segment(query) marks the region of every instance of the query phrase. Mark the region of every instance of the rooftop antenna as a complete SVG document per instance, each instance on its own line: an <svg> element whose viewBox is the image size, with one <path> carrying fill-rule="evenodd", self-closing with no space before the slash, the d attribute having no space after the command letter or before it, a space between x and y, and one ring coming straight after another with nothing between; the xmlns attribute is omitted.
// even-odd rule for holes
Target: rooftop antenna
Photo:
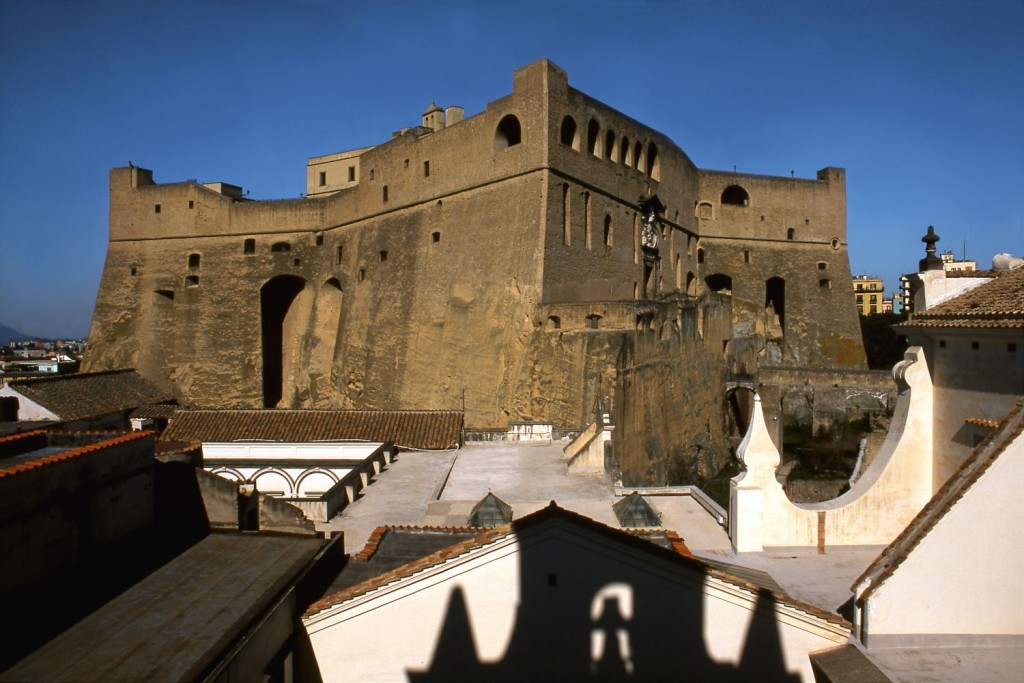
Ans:
<svg viewBox="0 0 1024 683"><path fill-rule="evenodd" d="M967 244L966 240L963 240L963 256L962 260L965 261L967 260L966 255L966 244Z"/></svg>

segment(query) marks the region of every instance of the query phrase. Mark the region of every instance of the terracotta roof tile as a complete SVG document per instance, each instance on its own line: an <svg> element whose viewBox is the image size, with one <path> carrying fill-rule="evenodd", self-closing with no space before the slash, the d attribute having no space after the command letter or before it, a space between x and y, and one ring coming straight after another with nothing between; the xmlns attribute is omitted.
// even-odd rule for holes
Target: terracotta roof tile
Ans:
<svg viewBox="0 0 1024 683"><path fill-rule="evenodd" d="M458 411L295 410L208 410L186 409L175 412L161 438L165 441L183 441L224 442L257 440L303 442L341 440L390 441L400 448L430 450L458 448L461 442L464 414Z"/></svg>
<svg viewBox="0 0 1024 683"><path fill-rule="evenodd" d="M1024 433L1024 396L999 423L995 430L985 438L910 523L863 573L851 586L854 591L865 581L870 579L871 583L860 597L867 598L893 573L942 519L984 474L1007 447Z"/></svg>
<svg viewBox="0 0 1024 683"><path fill-rule="evenodd" d="M999 276L925 311L912 314L909 320L896 327L930 327L1007 328L1024 328L1024 267L1008 271L999 271Z"/></svg>
<svg viewBox="0 0 1024 683"><path fill-rule="evenodd" d="M139 375L134 369L60 375L54 377L30 378L11 381L8 385L19 393L55 413L63 420L74 420L100 416L129 410L144 405L174 401L174 396L154 385Z"/></svg>
<svg viewBox="0 0 1024 683"><path fill-rule="evenodd" d="M21 473L37 469L55 463L69 460L116 445L143 438L154 436L155 432L147 430L127 433L116 437L75 448L71 448L53 454L42 456L0 468L0 478L14 476Z"/></svg>

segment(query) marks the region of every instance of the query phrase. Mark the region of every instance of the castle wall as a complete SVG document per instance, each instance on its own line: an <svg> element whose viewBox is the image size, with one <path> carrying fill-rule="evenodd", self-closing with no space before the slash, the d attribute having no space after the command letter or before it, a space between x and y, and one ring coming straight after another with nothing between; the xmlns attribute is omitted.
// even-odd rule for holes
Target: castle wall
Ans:
<svg viewBox="0 0 1024 683"><path fill-rule="evenodd" d="M801 216L811 228L796 240L778 239L735 207L717 210L705 221L693 207L733 175L699 171L673 141L570 87L565 72L543 59L514 72L513 91L474 116L437 126L404 128L383 144L311 159L307 179L318 196L280 201L250 201L236 186L190 183L155 184L149 171L132 167L111 170L110 242L83 370L131 367L195 405L233 407L459 408L465 403L469 427L504 427L509 420L543 420L561 427L582 427L600 396L610 394L622 335L652 322L642 307L664 296L701 294L700 277L718 271L734 273L734 331L755 340L732 347L751 364L763 363L773 331L764 314L764 281L773 275L786 279L786 343L776 359L839 365L863 362L848 281L845 247L831 248L831 235L845 241L843 172L832 168L819 180L743 178L755 202L746 212L767 210L773 229ZM660 207L657 250L641 248L641 203L656 197ZM356 159L355 180L330 178L320 194L317 159L342 173ZM279 336L264 343L261 306L281 320ZM552 319L565 314L567 323L580 313L584 325L554 332ZM818 262L825 262L833 289L819 288ZM264 386L276 362L283 368L277 390ZM748 244L752 256L740 272L739 249ZM698 243L704 246L706 263L698 263Z"/></svg>

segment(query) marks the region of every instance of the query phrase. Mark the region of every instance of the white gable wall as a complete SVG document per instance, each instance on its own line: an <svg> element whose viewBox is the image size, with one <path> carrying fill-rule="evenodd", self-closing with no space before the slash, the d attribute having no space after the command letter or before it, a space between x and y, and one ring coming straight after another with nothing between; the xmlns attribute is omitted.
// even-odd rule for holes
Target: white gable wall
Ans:
<svg viewBox="0 0 1024 683"><path fill-rule="evenodd" d="M0 397L16 397L19 402L18 421L61 420L60 416L34 401L24 396L9 386L5 385L0 388Z"/></svg>
<svg viewBox="0 0 1024 683"><path fill-rule="evenodd" d="M546 522L543 527L525 530L522 540L509 536L423 572L304 619L324 680L408 680L408 673L429 670L453 593L463 591L479 661L500 664L515 639L529 638L539 631L563 648L564 656L552 660L584 657L606 633L592 617L605 607L604 595L617 597L631 649L639 667L657 660L682 667L700 658L734 666L745 652L757 597L750 591L695 573L563 522ZM842 628L780 604L773 611L761 604L758 630L774 620L767 639L787 670L813 681L807 653L846 643L847 634ZM588 666L591 662L551 661L545 670L557 678L557 667ZM375 656L367 643L387 643L386 656Z"/></svg>
<svg viewBox="0 0 1024 683"><path fill-rule="evenodd" d="M1021 526L1024 514L1024 437L1019 435L960 500L946 513L866 602L864 609L865 645L876 646L907 635L954 634L991 635L1024 635L1024 613L1021 602L1020 578L1024 573L1024 533Z"/></svg>

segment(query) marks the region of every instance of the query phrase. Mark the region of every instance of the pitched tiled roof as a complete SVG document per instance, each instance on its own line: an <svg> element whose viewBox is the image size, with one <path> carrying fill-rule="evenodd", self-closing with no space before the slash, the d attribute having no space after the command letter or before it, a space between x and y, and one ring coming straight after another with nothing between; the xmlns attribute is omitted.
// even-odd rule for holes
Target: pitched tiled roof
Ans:
<svg viewBox="0 0 1024 683"><path fill-rule="evenodd" d="M893 573L954 506L984 474L1007 447L1024 433L1024 397L1022 397L992 433L988 435L902 532L863 573L851 587L855 591L865 581L870 579L870 583L860 598L867 598Z"/></svg>
<svg viewBox="0 0 1024 683"><path fill-rule="evenodd" d="M1013 270L1000 272L999 276L925 311L912 314L909 320L898 327L1024 328L1024 267Z"/></svg>
<svg viewBox="0 0 1024 683"><path fill-rule="evenodd" d="M52 463L67 461L94 452L102 450L111 446L153 436L155 432L147 430L127 433L106 440L100 441L75 448L69 448L58 452L22 460L6 466L0 466L0 478L10 477L25 472L44 467ZM21 438L25 436L36 437L44 432L37 431L11 437L5 437L8 439Z"/></svg>
<svg viewBox="0 0 1024 683"><path fill-rule="evenodd" d="M10 381L9 386L14 390L58 415L63 420L75 420L101 416L126 411L144 405L174 401L173 395L157 387L139 375L134 369L74 374Z"/></svg>
<svg viewBox="0 0 1024 683"><path fill-rule="evenodd" d="M309 607L304 616L309 616L346 601L408 577L511 535L522 532L556 517L626 545L642 553L648 553L677 564L682 570L699 572L753 592L768 590L776 601L843 627L850 628L850 623L838 615L804 603L786 595L712 567L690 553L680 538L678 544L673 541L671 550L644 537L660 532L641 530L619 530L558 506L552 500L550 505L509 524L491 529L424 557L327 596Z"/></svg>
<svg viewBox="0 0 1024 683"><path fill-rule="evenodd" d="M177 411L160 439L166 441L181 441L226 442L255 440L301 442L343 440L390 441L400 448L431 450L459 447L464 415L461 411L384 411L362 410L188 410Z"/></svg>

